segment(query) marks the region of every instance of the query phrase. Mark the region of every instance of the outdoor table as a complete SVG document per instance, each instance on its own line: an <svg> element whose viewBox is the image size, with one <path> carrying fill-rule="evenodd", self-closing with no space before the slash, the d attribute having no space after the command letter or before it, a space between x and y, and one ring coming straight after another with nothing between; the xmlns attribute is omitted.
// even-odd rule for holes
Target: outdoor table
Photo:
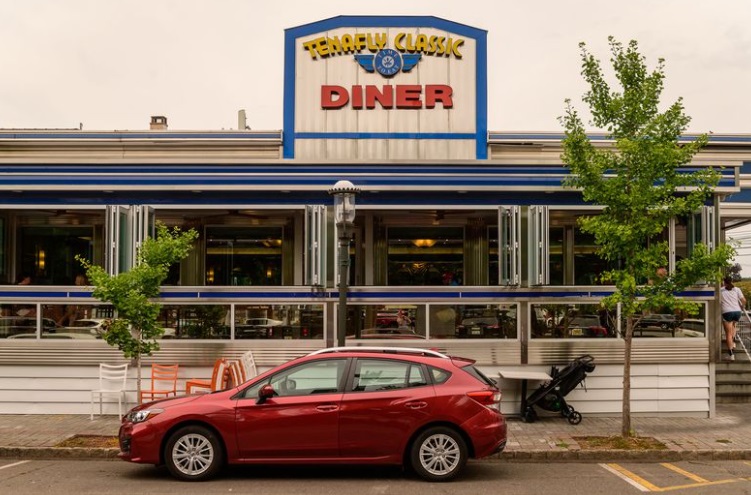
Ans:
<svg viewBox="0 0 751 495"><path fill-rule="evenodd" d="M548 374L544 372L521 370L500 370L498 373L501 378L506 379L521 380L521 417L524 418L527 405L527 381L530 380L545 382L552 380L552 377Z"/></svg>

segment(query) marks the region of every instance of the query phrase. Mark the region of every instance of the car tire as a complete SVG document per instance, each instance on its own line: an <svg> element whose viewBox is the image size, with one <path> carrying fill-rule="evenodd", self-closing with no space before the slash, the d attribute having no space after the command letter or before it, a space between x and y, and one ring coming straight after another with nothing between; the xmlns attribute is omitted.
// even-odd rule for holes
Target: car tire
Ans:
<svg viewBox="0 0 751 495"><path fill-rule="evenodd" d="M426 480L435 482L448 481L455 478L463 469L468 459L468 451L465 440L457 431L447 427L434 427L426 430L417 436L411 446L410 453L411 466L417 475Z"/></svg>
<svg viewBox="0 0 751 495"><path fill-rule="evenodd" d="M181 428L172 434L165 446L164 457L165 463L169 471L175 478L185 481L201 481L209 479L217 474L223 466L224 460L224 452L220 441L214 432L203 426L193 425Z"/></svg>

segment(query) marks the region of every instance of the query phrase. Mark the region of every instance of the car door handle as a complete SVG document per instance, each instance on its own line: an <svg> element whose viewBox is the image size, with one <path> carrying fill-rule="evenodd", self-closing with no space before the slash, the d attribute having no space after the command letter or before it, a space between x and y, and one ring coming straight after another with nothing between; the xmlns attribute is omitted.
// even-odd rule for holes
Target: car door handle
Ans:
<svg viewBox="0 0 751 495"><path fill-rule="evenodd" d="M316 410L323 412L328 412L338 410L339 406L334 404L324 404L316 407Z"/></svg>
<svg viewBox="0 0 751 495"><path fill-rule="evenodd" d="M405 404L407 408L414 409L420 409L426 407L427 407L427 403L423 401L416 401L412 402L409 402Z"/></svg>

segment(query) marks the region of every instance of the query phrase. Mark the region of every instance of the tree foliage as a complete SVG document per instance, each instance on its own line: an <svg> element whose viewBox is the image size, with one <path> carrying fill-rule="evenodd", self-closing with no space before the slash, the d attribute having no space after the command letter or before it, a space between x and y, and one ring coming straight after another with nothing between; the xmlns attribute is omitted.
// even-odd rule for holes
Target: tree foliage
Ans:
<svg viewBox="0 0 751 495"><path fill-rule="evenodd" d="M702 244L697 245L688 257L677 262L674 272L668 274L668 241L660 239L672 217L689 218L708 202L719 180L719 173L709 167L690 172L683 169L708 142L707 135L702 135L688 142L678 142L691 120L684 112L681 97L662 111L659 105L665 79L663 58L651 72L633 39L626 47L610 36L611 63L619 87L613 90L608 83L600 63L581 42L582 75L590 88L582 98L590 109L592 126L606 131L614 146L595 145L586 133L581 117L568 99L561 122L565 130L562 159L571 171L565 185L580 190L584 200L605 207L600 215L579 217L580 229L594 236L599 255L616 267L601 274L601 280L615 285L615 292L602 302L609 308L619 307L626 321L624 367L623 436L630 435L630 357L634 325L638 323L641 313L680 309L687 312L695 312L698 306L676 296L681 291L698 281L717 281L735 253L731 245L719 245L712 251Z"/></svg>
<svg viewBox="0 0 751 495"><path fill-rule="evenodd" d="M157 340L164 332L157 322L161 306L155 299L159 296L160 287L168 275L170 266L186 257L192 248L193 241L198 237L198 233L193 229L183 232L176 227L171 230L161 223L156 223L156 238L147 238L138 253L136 265L128 271L112 276L101 266L93 265L87 260L79 257L78 261L84 266L88 279L94 287L92 295L101 301L111 303L116 312L116 317L108 322L103 338L110 345L119 347L125 357L135 359L138 367L138 387L140 392L140 358L144 355L150 355L160 347Z"/></svg>

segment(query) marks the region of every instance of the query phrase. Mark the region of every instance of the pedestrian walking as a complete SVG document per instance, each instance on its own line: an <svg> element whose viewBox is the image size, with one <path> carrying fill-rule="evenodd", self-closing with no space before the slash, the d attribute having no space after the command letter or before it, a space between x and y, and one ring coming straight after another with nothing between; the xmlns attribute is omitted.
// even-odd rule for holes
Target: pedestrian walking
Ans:
<svg viewBox="0 0 751 495"><path fill-rule="evenodd" d="M740 321L741 314L746 305L746 301L741 290L733 285L731 276L724 277L724 286L720 289L722 312L722 320L728 352L726 359L732 361L735 359L733 351L735 348L735 335L737 322Z"/></svg>

